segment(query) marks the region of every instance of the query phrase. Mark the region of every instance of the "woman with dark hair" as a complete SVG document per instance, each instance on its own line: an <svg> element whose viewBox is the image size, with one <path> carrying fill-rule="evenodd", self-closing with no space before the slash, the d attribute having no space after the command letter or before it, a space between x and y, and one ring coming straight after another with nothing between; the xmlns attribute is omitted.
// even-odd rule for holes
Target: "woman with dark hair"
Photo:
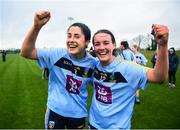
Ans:
<svg viewBox="0 0 180 130"><path fill-rule="evenodd" d="M173 47L169 49L169 87L171 88L175 88L176 86L176 74L179 63L179 59L177 55L176 56L176 52L174 48L175 47Z"/></svg>
<svg viewBox="0 0 180 130"><path fill-rule="evenodd" d="M117 56L113 55L113 52L116 47L115 38L109 30L100 30L95 33L93 37L93 43L94 49L99 60L96 64L94 73L92 78L93 88L94 92L90 109L89 120L89 129L130 129L131 125L131 119L133 114L133 110L135 101L136 91L138 89L145 89L147 85L148 81L155 83L160 83L165 80L168 74L168 36L169 32L167 27L162 25L154 25L153 28L154 29L158 46L157 56L158 58L155 66L153 69L149 68L139 65L134 62L123 60L118 54Z"/></svg>
<svg viewBox="0 0 180 130"><path fill-rule="evenodd" d="M120 55L124 60L133 61L135 62L136 60L136 58L133 52L129 47L129 45L127 41L121 41L120 46L121 54Z"/></svg>
<svg viewBox="0 0 180 130"><path fill-rule="evenodd" d="M86 49L90 40L91 36L91 32L87 25L80 23L75 23L70 26L67 30L67 37L66 41L67 49L60 48L52 49L43 49L35 48L36 39L42 27L49 21L50 17L50 11L40 11L35 14L34 20L34 24L29 32L25 38L21 50L21 56L25 57L25 58L37 60L40 67L43 68L48 68L50 74L48 82L48 91L47 110L45 124L46 129L66 129L64 128L71 129L81 129L85 128L86 118L88 114L87 111L87 100L88 96L87 85L89 82L92 74L94 63L94 58L86 53Z"/></svg>

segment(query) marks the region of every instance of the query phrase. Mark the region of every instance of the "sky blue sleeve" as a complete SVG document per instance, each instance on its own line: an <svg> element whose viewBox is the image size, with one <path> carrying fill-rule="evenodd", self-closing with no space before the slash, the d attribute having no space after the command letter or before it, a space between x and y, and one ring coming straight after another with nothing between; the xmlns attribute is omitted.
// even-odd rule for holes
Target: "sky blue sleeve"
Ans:
<svg viewBox="0 0 180 130"><path fill-rule="evenodd" d="M48 68L48 62L47 64L49 56L48 55L48 50L46 49L37 49L37 54L38 60L37 61L38 65L42 68Z"/></svg>
<svg viewBox="0 0 180 130"><path fill-rule="evenodd" d="M65 54L66 54L67 51L65 49L59 48L60 49L54 48L51 48L47 49L37 49L38 63L38 65L42 68L51 68L52 64L53 66L55 62Z"/></svg>

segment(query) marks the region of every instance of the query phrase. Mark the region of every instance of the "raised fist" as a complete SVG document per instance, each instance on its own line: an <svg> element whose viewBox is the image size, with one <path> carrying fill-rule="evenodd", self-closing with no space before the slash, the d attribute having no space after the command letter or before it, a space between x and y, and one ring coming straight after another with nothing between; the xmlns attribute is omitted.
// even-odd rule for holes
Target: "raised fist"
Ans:
<svg viewBox="0 0 180 130"><path fill-rule="evenodd" d="M163 25L155 24L152 26L152 29L154 32L155 37L157 44L161 45L166 44L168 43L169 31L168 27Z"/></svg>
<svg viewBox="0 0 180 130"><path fill-rule="evenodd" d="M38 28L40 28L48 22L51 16L49 11L39 11L37 12L36 13L34 19L34 26Z"/></svg>

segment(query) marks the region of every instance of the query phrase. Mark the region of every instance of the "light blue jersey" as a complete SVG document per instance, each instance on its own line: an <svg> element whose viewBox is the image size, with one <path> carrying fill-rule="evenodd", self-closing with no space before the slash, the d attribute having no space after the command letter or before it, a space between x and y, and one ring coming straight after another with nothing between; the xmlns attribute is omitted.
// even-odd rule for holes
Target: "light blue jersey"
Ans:
<svg viewBox="0 0 180 130"><path fill-rule="evenodd" d="M102 66L99 61L95 68L94 76L92 80L93 82L94 92L92 102L90 109L90 118L89 120L91 125L96 128L101 129L115 129L119 128L126 129L130 129L131 125L131 121L135 99L136 91L138 88L143 89L147 86L147 80L146 71L147 71L145 67L139 65L134 62L124 61L126 60L120 60L119 56L115 58L115 59L110 65L106 67L102 67Z"/></svg>
<svg viewBox="0 0 180 130"><path fill-rule="evenodd" d="M133 52L129 49L125 49L125 51L124 49L120 55L124 60L132 61L136 61L136 58Z"/></svg>
<svg viewBox="0 0 180 130"><path fill-rule="evenodd" d="M38 64L43 68L48 68L50 72L48 86L48 98L47 105L49 109L60 115L65 117L69 117L78 118L87 117L87 108L86 110L87 104L86 105L88 93L87 90L87 85L89 81L92 74L94 63L94 58L91 56L87 54L85 58L81 60L77 60L72 57L68 52L67 50L63 49L39 49L37 50L38 58Z"/></svg>
<svg viewBox="0 0 180 130"><path fill-rule="evenodd" d="M136 54L135 52L136 60L137 63L142 65L146 65L147 61L148 61L145 56L141 53L137 52Z"/></svg>

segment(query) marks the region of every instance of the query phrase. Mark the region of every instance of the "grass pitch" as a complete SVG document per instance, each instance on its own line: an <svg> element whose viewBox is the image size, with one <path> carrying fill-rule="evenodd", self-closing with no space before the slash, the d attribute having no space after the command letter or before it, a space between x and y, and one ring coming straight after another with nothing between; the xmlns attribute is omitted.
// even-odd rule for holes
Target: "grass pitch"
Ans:
<svg viewBox="0 0 180 130"><path fill-rule="evenodd" d="M44 115L46 110L47 90L47 80L42 80L41 75L42 70L38 67L36 61L28 60L21 57L17 54L8 54L6 62L2 62L0 59L0 129L12 129L10 128L18 129L44 129ZM148 88L143 91L140 91L141 105L135 105L133 117L132 122L132 128L141 129L139 128L150 129L163 129L167 128L169 129L176 128L176 129L180 128L180 79L180 66L176 75L177 79L177 86L174 90L167 87L167 82L160 84L149 84ZM154 52L143 52L148 59L148 67L153 65L149 62ZM89 89L91 96L92 94L92 88ZM88 107L89 109L90 100L88 102ZM179 57L180 56L180 52L178 52Z"/></svg>

